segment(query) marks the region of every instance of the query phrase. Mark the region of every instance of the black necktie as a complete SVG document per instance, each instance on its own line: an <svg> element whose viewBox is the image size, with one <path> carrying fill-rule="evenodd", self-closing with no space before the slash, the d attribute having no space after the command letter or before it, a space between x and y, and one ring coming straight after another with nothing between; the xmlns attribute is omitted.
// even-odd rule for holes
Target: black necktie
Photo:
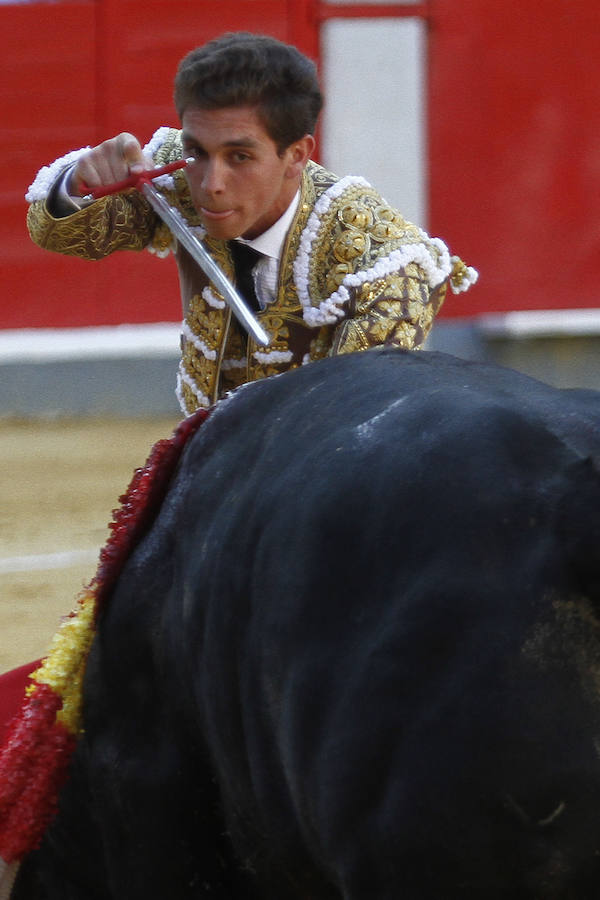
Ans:
<svg viewBox="0 0 600 900"><path fill-rule="evenodd" d="M236 241L232 241L230 244L235 270L236 284L242 296L254 310L259 310L259 305L255 290L253 275L253 269L259 259L264 255L247 244Z"/></svg>

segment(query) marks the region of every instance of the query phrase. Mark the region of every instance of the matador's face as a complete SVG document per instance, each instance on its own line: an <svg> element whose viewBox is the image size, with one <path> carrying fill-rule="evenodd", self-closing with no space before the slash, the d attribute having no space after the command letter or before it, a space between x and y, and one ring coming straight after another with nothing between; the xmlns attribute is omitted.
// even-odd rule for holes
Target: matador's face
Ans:
<svg viewBox="0 0 600 900"><path fill-rule="evenodd" d="M184 169L194 205L210 237L226 240L240 236L250 239L261 234L277 221L290 204L298 188L303 168L314 146L313 138L309 134L280 152L260 120L255 107L228 107L214 110L187 108L182 117L184 155L196 161Z"/></svg>

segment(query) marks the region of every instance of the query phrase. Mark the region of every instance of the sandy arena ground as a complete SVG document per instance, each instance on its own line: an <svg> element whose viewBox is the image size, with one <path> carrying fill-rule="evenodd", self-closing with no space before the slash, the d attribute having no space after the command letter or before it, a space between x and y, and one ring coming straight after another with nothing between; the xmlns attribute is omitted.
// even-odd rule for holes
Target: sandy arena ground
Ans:
<svg viewBox="0 0 600 900"><path fill-rule="evenodd" d="M154 441L170 436L178 421L170 419L140 421L79 419L63 421L24 421L0 420L0 632L0 673L44 655L62 616L73 608L78 592L94 575L98 553L107 536L112 514L136 467L143 465Z"/></svg>

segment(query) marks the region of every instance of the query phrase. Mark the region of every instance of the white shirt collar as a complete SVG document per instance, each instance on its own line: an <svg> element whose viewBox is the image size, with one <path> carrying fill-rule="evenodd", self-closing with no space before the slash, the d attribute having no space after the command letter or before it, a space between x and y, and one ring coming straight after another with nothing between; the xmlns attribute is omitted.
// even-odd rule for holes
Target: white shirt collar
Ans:
<svg viewBox="0 0 600 900"><path fill-rule="evenodd" d="M299 188L287 209L277 221L264 232L255 239L247 240L240 238L235 239L250 246L262 254L273 259L279 260L284 242L288 231L296 212L300 199L300 190Z"/></svg>

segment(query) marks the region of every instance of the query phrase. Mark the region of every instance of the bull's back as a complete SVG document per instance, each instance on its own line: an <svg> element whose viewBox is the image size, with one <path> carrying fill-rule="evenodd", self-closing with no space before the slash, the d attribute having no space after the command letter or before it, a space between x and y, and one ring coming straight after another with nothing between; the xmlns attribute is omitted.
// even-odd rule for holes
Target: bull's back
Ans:
<svg viewBox="0 0 600 900"><path fill-rule="evenodd" d="M598 558L589 534L598 535L598 404L596 396L562 393L512 373L438 357L381 353L336 361L236 396L190 450L189 473L202 464L205 479L191 493L184 524L189 587L208 609L196 638L208 645L195 681L220 770L222 790L233 822L240 795L245 797L253 826L267 816L270 837L289 871L300 877L294 858L310 834L316 857L330 860L353 896L395 896L408 884L416 896L536 896L576 878L594 856L599 813L597 666L597 597L581 562L591 549ZM242 853L251 856L258 834L241 824L237 835ZM199 506L211 511L196 522Z"/></svg>

